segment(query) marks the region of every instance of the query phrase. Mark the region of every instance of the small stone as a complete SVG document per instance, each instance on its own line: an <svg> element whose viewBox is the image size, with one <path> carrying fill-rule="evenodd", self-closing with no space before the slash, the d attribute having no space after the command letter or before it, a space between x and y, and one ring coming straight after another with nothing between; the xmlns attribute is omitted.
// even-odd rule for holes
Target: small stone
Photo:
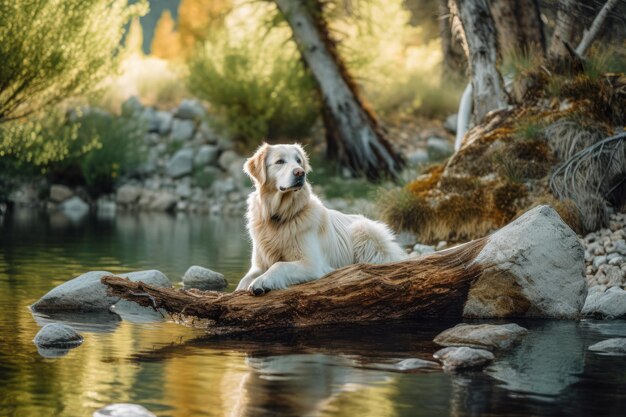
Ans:
<svg viewBox="0 0 626 417"><path fill-rule="evenodd" d="M441 366L436 362L421 359L417 358L409 358L393 363L380 363L371 365L371 367L376 369L389 371L393 371L404 372L425 369L437 369Z"/></svg>
<svg viewBox="0 0 626 417"><path fill-rule="evenodd" d="M457 128L458 115L456 114L452 114L446 118L443 125L445 129L454 134L456 134Z"/></svg>
<svg viewBox="0 0 626 417"><path fill-rule="evenodd" d="M124 204L133 204L137 202L140 197L142 191L139 187L132 185L127 184L122 186L117 190L116 195L116 199L117 203Z"/></svg>
<svg viewBox="0 0 626 417"><path fill-rule="evenodd" d="M225 170L227 170L233 162L239 159L239 157L235 152L231 150L228 150L223 152L221 156L219 158L219 166Z"/></svg>
<svg viewBox="0 0 626 417"><path fill-rule="evenodd" d="M118 403L109 405L94 412L93 417L157 417L148 410L142 406L136 404L122 403Z"/></svg>
<svg viewBox="0 0 626 417"><path fill-rule="evenodd" d="M127 116L131 116L139 114L142 111L143 107L138 97L134 96L130 96L126 101L122 103L121 108L122 115Z"/></svg>
<svg viewBox="0 0 626 417"><path fill-rule="evenodd" d="M50 189L50 200L56 203L61 203L66 200L74 196L74 192L67 186L58 184L53 184Z"/></svg>
<svg viewBox="0 0 626 417"><path fill-rule="evenodd" d="M626 338L613 338L602 341L590 346L588 350L596 352L607 353L619 353L626 354Z"/></svg>
<svg viewBox="0 0 626 417"><path fill-rule="evenodd" d="M60 204L59 207L60 210L66 213L76 214L81 215L86 214L89 210L89 205L85 202L78 196L74 196Z"/></svg>
<svg viewBox="0 0 626 417"><path fill-rule="evenodd" d="M68 325L60 323L50 323L41 328L33 340L36 345L47 348L52 347L75 347L79 345L83 342L83 337L72 327Z"/></svg>
<svg viewBox="0 0 626 417"><path fill-rule="evenodd" d="M435 247L418 243L413 246L413 251L419 254L420 255L422 255L435 252Z"/></svg>
<svg viewBox="0 0 626 417"><path fill-rule="evenodd" d="M185 273L182 279L185 289L194 288L204 290L222 290L227 287L228 284L223 274L211 270L200 266L191 266Z"/></svg>
<svg viewBox="0 0 626 417"><path fill-rule="evenodd" d="M599 268L599 267L607 262L607 257L605 256L596 256L593 261L592 264L594 267Z"/></svg>
<svg viewBox="0 0 626 417"><path fill-rule="evenodd" d="M494 360L495 356L487 350L481 349L477 349L463 346L465 347L447 347L436 352L433 357L441 362L444 366L444 370L451 371L474 368L480 368L485 366Z"/></svg>
<svg viewBox="0 0 626 417"><path fill-rule="evenodd" d="M173 120L173 116L170 112L166 111L156 111L156 117L158 121L158 133L161 135L166 135L171 132Z"/></svg>
<svg viewBox="0 0 626 417"><path fill-rule="evenodd" d="M445 249L447 246L447 241L439 241L436 247L436 251L439 251Z"/></svg>
<svg viewBox="0 0 626 417"><path fill-rule="evenodd" d="M602 284L588 293L585 303L581 311L582 315L589 317L608 319L614 319L626 316L626 291L617 286L607 289Z"/></svg>
<svg viewBox="0 0 626 417"><path fill-rule="evenodd" d="M202 145L199 149L194 157L193 163L195 167L203 167L209 165L214 165L217 163L219 152L220 152L218 147L214 145Z"/></svg>
<svg viewBox="0 0 626 417"><path fill-rule="evenodd" d="M190 120L174 119L172 123L171 132L170 136L172 141L177 142L185 142L192 139L194 132L195 126L194 122Z"/></svg>
<svg viewBox="0 0 626 417"><path fill-rule="evenodd" d="M429 158L427 150L419 148L409 154L407 160L411 166L419 166L428 164Z"/></svg>
<svg viewBox="0 0 626 417"><path fill-rule="evenodd" d="M165 191L155 193L152 200L149 204L149 209L155 211L163 212L167 212L171 211L175 208L178 201L178 197L169 192Z"/></svg>
<svg viewBox="0 0 626 417"><path fill-rule="evenodd" d="M434 342L443 346L465 346L477 348L484 348L492 350L499 349L507 349L519 341L524 336L528 333L528 330L514 323L502 325L483 324L477 325L471 325L463 323L444 331L435 337Z"/></svg>
<svg viewBox="0 0 626 417"><path fill-rule="evenodd" d="M175 112L175 117L180 119L191 120L200 120L206 117L206 111L203 105L198 100L190 99L183 99L179 105L179 106Z"/></svg>
<svg viewBox="0 0 626 417"><path fill-rule="evenodd" d="M159 120L157 116L156 111L152 108L145 108L141 113L139 119L143 126L147 132L157 133L159 130Z"/></svg>
<svg viewBox="0 0 626 417"><path fill-rule="evenodd" d="M192 173L193 167L193 161L194 151L191 149L181 149L168 161L166 169L168 175L172 178L179 178Z"/></svg>
<svg viewBox="0 0 626 417"><path fill-rule="evenodd" d="M439 161L444 159L448 157L454 153L454 146L446 140L441 138L436 137L432 137L427 140L427 149L429 160L434 161Z"/></svg>

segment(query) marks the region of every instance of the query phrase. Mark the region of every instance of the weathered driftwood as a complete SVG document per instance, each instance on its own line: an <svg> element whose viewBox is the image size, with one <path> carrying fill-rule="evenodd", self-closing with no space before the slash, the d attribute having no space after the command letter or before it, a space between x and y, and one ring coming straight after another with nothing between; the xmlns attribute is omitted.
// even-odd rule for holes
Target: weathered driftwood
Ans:
<svg viewBox="0 0 626 417"><path fill-rule="evenodd" d="M318 280L256 297L246 292L227 293L177 290L157 287L112 276L103 277L102 282L108 286L111 294L148 306L164 309L186 324L204 327L213 335L265 332L270 329L306 329L320 326L430 318L493 317L546 317L577 318L585 297L583 249L575 234L549 206L541 206L530 211L492 235L460 246L419 258L383 265L357 264L340 269Z"/></svg>
<svg viewBox="0 0 626 417"><path fill-rule="evenodd" d="M382 265L358 264L339 269L318 280L279 291L273 291L259 298L244 292L225 293L215 292L188 291L154 287L113 276L103 277L102 282L109 286L111 294L148 306L162 308L171 313L207 320L194 325L206 325L209 333L216 334L262 331L275 328L299 328L313 326L366 322L423 317L460 317L470 284L480 275L480 266L470 264L483 247L485 240L481 239L443 253L437 253L423 258Z"/></svg>

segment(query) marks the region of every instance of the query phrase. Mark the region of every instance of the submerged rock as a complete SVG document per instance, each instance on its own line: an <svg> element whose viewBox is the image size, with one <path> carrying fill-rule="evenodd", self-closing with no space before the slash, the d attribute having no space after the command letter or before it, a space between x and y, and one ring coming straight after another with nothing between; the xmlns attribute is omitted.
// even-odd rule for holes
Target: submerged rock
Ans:
<svg viewBox="0 0 626 417"><path fill-rule="evenodd" d="M598 318L613 319L620 318L626 316L626 291L625 291L619 287L612 287L603 292L601 287L597 286L590 289L581 313L586 316Z"/></svg>
<svg viewBox="0 0 626 417"><path fill-rule="evenodd" d="M435 352L436 353L432 356L443 364L445 370L450 371L474 368L481 368L487 365L495 359L494 355L490 352L486 350L467 347L448 347Z"/></svg>
<svg viewBox="0 0 626 417"><path fill-rule="evenodd" d="M408 359L401 360L395 363L382 363L371 365L372 368L381 370L394 371L404 372L417 370L424 369L437 369L441 367L437 362L425 360L417 358L410 358Z"/></svg>
<svg viewBox="0 0 626 417"><path fill-rule="evenodd" d="M491 350L506 349L512 346L528 333L528 330L516 324L495 325L489 324L471 325L463 323L444 331L435 337L434 342L443 346L465 346L477 348L485 348Z"/></svg>
<svg viewBox="0 0 626 417"><path fill-rule="evenodd" d="M36 345L46 348L57 347L75 347L80 345L83 341L83 337L71 326L60 323L50 323L41 328L33 340Z"/></svg>
<svg viewBox="0 0 626 417"><path fill-rule="evenodd" d="M93 417L157 417L144 407L136 404L124 403L118 403L109 405L94 412Z"/></svg>
<svg viewBox="0 0 626 417"><path fill-rule="evenodd" d="M486 244L475 259L476 264L484 266L480 276L471 286L463 313L464 317L492 318L497 317L514 317L577 318L584 303L587 292L585 278L584 250L575 232L565 224L553 208L545 205L534 208L487 238Z"/></svg>
<svg viewBox="0 0 626 417"><path fill-rule="evenodd" d="M113 274L106 271L90 271L58 286L51 290L30 307L34 312L75 311L94 311L107 310L112 305L119 301L119 297L113 297L107 294L107 287L99 281L104 276ZM117 275L136 282L141 281L147 284L163 287L172 287L171 283L164 274L156 270L147 270Z"/></svg>
<svg viewBox="0 0 626 417"><path fill-rule="evenodd" d="M185 289L195 288L202 290L221 290L227 287L228 284L223 274L211 270L200 266L191 266L185 273L182 279Z"/></svg>
<svg viewBox="0 0 626 417"><path fill-rule="evenodd" d="M626 338L612 338L597 343L587 348L591 351L605 353L617 353L626 354Z"/></svg>

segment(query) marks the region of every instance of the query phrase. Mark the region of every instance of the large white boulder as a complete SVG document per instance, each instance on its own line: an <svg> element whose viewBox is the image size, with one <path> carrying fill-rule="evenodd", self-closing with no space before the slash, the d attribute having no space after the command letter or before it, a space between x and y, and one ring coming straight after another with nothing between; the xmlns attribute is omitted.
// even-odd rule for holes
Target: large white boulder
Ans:
<svg viewBox="0 0 626 417"><path fill-rule="evenodd" d="M479 277L471 285L463 312L464 317L478 317L482 318L511 317L578 318L587 293L584 270L584 250L576 234L562 220L553 208L543 205L530 210L517 219L487 238L486 244L474 260L481 270Z"/></svg>

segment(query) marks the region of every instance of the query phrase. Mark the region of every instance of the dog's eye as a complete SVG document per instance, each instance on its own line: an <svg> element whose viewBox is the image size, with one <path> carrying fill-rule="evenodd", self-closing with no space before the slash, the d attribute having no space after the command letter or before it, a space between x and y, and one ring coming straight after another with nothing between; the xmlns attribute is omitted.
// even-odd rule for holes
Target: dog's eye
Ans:
<svg viewBox="0 0 626 417"><path fill-rule="evenodd" d="M283 164L286 162L282 159L280 159L276 161L275 164Z"/></svg>
<svg viewBox="0 0 626 417"><path fill-rule="evenodd" d="M299 165L301 163L301 159L298 157L297 156L296 161Z"/></svg>

